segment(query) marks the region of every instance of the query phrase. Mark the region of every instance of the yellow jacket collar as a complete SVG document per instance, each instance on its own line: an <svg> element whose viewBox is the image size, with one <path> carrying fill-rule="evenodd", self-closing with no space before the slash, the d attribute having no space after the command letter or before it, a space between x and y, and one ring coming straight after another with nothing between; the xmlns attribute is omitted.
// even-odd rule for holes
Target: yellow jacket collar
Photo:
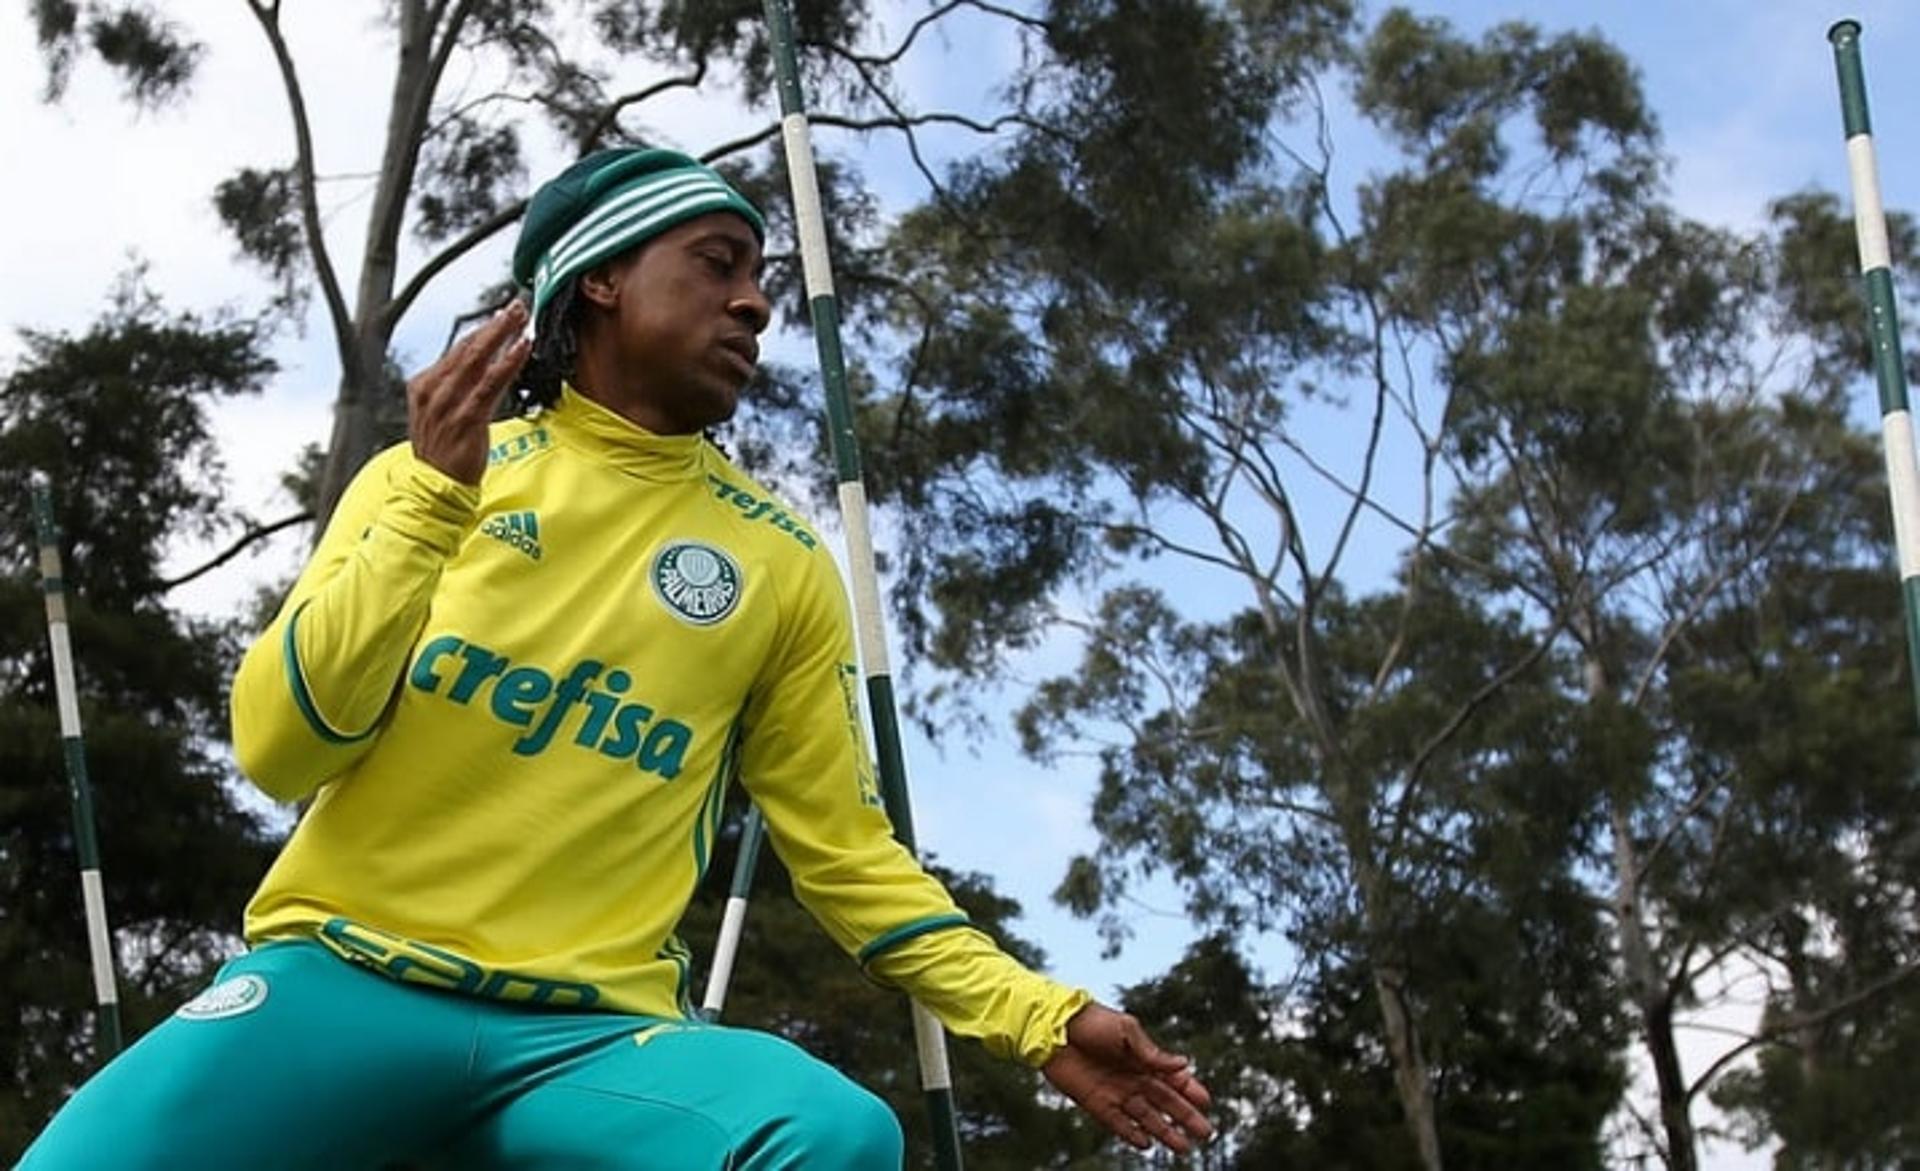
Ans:
<svg viewBox="0 0 1920 1171"><path fill-rule="evenodd" d="M586 454L638 478L655 481L674 481L692 478L700 473L707 444L704 435L660 435L649 431L563 383L559 401L545 419L562 441Z"/></svg>

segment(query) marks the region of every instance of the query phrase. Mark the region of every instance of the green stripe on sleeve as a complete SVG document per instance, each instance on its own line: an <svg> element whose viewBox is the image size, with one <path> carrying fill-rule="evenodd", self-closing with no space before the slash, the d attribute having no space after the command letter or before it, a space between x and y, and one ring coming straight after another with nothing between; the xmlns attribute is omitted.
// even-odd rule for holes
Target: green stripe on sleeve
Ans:
<svg viewBox="0 0 1920 1171"><path fill-rule="evenodd" d="M372 735L379 723L357 734L341 733L330 726L321 715L306 683L298 658L296 635L297 622L305 607L304 603L288 620L283 639L283 663L295 703L311 730L326 743L340 745L357 743Z"/></svg>
<svg viewBox="0 0 1920 1171"><path fill-rule="evenodd" d="M955 927L971 926L971 919L965 913L952 913L915 921L887 931L864 946L857 955L858 963L865 965L878 955L903 943L926 934Z"/></svg>
<svg viewBox="0 0 1920 1171"><path fill-rule="evenodd" d="M737 717L730 729L713 777L709 782L708 791L695 825L693 846L696 868L696 885L705 878L711 860L711 843L715 840L722 817L726 792L736 770L741 733L741 720Z"/></svg>

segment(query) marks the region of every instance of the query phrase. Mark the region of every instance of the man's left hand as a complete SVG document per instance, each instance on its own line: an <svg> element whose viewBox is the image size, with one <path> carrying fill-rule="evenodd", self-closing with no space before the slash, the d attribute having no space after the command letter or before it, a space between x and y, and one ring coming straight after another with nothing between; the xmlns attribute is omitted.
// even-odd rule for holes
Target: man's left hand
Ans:
<svg viewBox="0 0 1920 1171"><path fill-rule="evenodd" d="M1187 1059L1160 1049L1134 1017L1095 1003L1082 1008L1068 1023L1066 1043L1041 1068L1049 1082L1136 1149L1150 1150L1155 1141L1182 1155L1213 1136L1213 1128L1203 1112L1211 1103L1210 1093L1192 1073Z"/></svg>

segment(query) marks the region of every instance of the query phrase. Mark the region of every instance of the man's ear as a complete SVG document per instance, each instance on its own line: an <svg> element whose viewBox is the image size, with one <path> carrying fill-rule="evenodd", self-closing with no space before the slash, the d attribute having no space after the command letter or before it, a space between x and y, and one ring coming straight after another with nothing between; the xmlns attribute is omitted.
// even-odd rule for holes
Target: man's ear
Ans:
<svg viewBox="0 0 1920 1171"><path fill-rule="evenodd" d="M611 309L618 305L620 280L624 266L614 262L603 262L582 273L578 281L578 294L590 303L602 309Z"/></svg>

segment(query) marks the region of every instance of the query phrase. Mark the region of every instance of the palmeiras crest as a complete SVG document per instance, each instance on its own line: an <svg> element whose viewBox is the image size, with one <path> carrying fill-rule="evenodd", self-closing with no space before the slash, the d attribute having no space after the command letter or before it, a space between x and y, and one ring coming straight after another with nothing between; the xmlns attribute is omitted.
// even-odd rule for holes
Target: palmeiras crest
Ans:
<svg viewBox="0 0 1920 1171"><path fill-rule="evenodd" d="M743 580L740 568L730 556L719 548L697 541L677 541L662 547L653 560L650 576L655 593L671 611L686 622L702 626L718 623L734 612L741 595Z"/></svg>

